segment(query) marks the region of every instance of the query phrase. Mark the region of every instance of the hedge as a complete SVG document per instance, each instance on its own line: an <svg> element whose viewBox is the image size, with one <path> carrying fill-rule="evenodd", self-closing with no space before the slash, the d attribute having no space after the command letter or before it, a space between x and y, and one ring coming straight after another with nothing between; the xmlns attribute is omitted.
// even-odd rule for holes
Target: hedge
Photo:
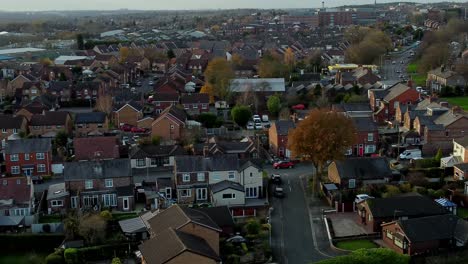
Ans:
<svg viewBox="0 0 468 264"><path fill-rule="evenodd" d="M424 168L416 169L410 169L411 172L420 172L424 174L424 176L428 177L429 178L439 178L444 176L444 169L440 168L438 168L432 167L434 168L430 168L422 169Z"/></svg>
<svg viewBox="0 0 468 264"><path fill-rule="evenodd" d="M26 233L24 234L0 234L0 239L2 247L0 249L0 253L29 252L50 252L57 247L63 242L64 238L64 234L32 234Z"/></svg>
<svg viewBox="0 0 468 264"><path fill-rule="evenodd" d="M105 259L111 259L115 257L127 257L129 247L128 242L124 244L112 244L82 248L78 249L78 255L80 259L87 261L95 261ZM138 244L130 245L130 250L135 250Z"/></svg>

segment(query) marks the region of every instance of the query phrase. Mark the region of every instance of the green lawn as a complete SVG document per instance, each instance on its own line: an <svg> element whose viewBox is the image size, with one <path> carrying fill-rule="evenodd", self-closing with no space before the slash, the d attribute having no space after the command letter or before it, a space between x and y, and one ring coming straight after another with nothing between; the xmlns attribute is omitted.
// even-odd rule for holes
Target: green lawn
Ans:
<svg viewBox="0 0 468 264"><path fill-rule="evenodd" d="M425 86L426 84L426 80L427 76L426 74L422 75L418 73L418 63L416 62L414 62L407 65L407 71L416 86Z"/></svg>
<svg viewBox="0 0 468 264"><path fill-rule="evenodd" d="M44 262L46 255L40 255L32 253L28 253L30 254L12 255L7 255L1 254L0 257L0 263L17 264L40 264L44 263Z"/></svg>
<svg viewBox="0 0 468 264"><path fill-rule="evenodd" d="M407 72L410 73L416 73L417 71L417 67L418 67L417 63L412 63L408 64L407 68Z"/></svg>
<svg viewBox="0 0 468 264"><path fill-rule="evenodd" d="M112 215L112 219L116 221L119 221L133 218L138 217L138 214L136 213L113 213Z"/></svg>
<svg viewBox="0 0 468 264"><path fill-rule="evenodd" d="M367 249L372 248L376 248L378 247L376 244L369 240L361 239L362 240L357 240L341 241L336 244L337 247L341 249L353 251L358 249L365 248Z"/></svg>
<svg viewBox="0 0 468 264"><path fill-rule="evenodd" d="M62 222L62 216L60 215L44 215L39 217L39 223L55 223Z"/></svg>
<svg viewBox="0 0 468 264"><path fill-rule="evenodd" d="M457 208L457 215L461 218L468 218L468 208Z"/></svg>
<svg viewBox="0 0 468 264"><path fill-rule="evenodd" d="M456 105L459 106L465 110L468 110L468 96L464 96L466 97L448 97L441 99L447 101L452 105Z"/></svg>

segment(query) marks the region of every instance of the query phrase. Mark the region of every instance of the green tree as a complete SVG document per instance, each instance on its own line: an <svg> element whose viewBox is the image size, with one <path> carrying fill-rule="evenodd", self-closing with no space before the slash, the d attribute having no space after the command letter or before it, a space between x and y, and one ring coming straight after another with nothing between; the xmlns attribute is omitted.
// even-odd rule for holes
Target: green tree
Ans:
<svg viewBox="0 0 468 264"><path fill-rule="evenodd" d="M45 263L48 264L64 264L65 262L64 258L63 257L63 253L59 251L53 253L48 255L45 260Z"/></svg>
<svg viewBox="0 0 468 264"><path fill-rule="evenodd" d="M248 234L253 235L259 234L261 226L259 222L255 219L250 219L247 223L245 227Z"/></svg>
<svg viewBox="0 0 468 264"><path fill-rule="evenodd" d="M234 121L240 126L245 126L251 117L252 114L250 108L247 106L241 105L237 105L231 109L231 116Z"/></svg>
<svg viewBox="0 0 468 264"><path fill-rule="evenodd" d="M211 60L208 65L204 73L205 80L212 88L213 96L217 97L221 100L227 100L230 94L230 82L235 76L233 69L231 64L223 58L216 58Z"/></svg>
<svg viewBox="0 0 468 264"><path fill-rule="evenodd" d="M203 126L207 128L219 127L220 126L222 122L219 122L218 118L215 114L209 113L202 113L197 117L197 121L201 123L202 123Z"/></svg>
<svg viewBox="0 0 468 264"><path fill-rule="evenodd" d="M281 108L281 100L279 95L277 94L273 94L275 95L270 96L267 102L267 106L268 110L273 116L277 116Z"/></svg>
<svg viewBox="0 0 468 264"><path fill-rule="evenodd" d="M77 45L78 50L84 50L84 39L82 34L80 33L76 35L76 39Z"/></svg>
<svg viewBox="0 0 468 264"><path fill-rule="evenodd" d="M384 198L392 197L396 195L401 193L400 189L396 186L392 185L386 185L386 192L382 194Z"/></svg>
<svg viewBox="0 0 468 264"><path fill-rule="evenodd" d="M167 57L170 59L177 57L176 56L173 50L171 49L170 48L167 52Z"/></svg>
<svg viewBox="0 0 468 264"><path fill-rule="evenodd" d="M281 59L274 56L270 54L266 54L261 60L258 67L258 72L261 78L277 78L281 77L285 78L288 77L289 73L288 66L281 61Z"/></svg>
<svg viewBox="0 0 468 264"><path fill-rule="evenodd" d="M112 261L112 263L110 264L121 264L122 263L120 259L116 257L117 258L113 258Z"/></svg>
<svg viewBox="0 0 468 264"><path fill-rule="evenodd" d="M439 148L436 155L435 155L434 159L439 163L440 163L440 161L443 156L443 154L441 148Z"/></svg>
<svg viewBox="0 0 468 264"><path fill-rule="evenodd" d="M57 134L54 140L54 141L58 148L59 147L65 147L67 143L68 139L68 135L67 134L64 130L60 130Z"/></svg>
<svg viewBox="0 0 468 264"><path fill-rule="evenodd" d="M112 220L112 215L110 211L108 210L104 210L100 212L100 216L105 220L108 221Z"/></svg>
<svg viewBox="0 0 468 264"><path fill-rule="evenodd" d="M79 224L78 229L79 234L85 239L88 244L93 245L99 243L103 241L106 235L106 229L107 225L106 220L97 214L89 214L83 216L80 220Z"/></svg>
<svg viewBox="0 0 468 264"><path fill-rule="evenodd" d="M66 248L64 252L64 258L66 263L69 264L77 264L81 263L79 260L78 250L75 248Z"/></svg>

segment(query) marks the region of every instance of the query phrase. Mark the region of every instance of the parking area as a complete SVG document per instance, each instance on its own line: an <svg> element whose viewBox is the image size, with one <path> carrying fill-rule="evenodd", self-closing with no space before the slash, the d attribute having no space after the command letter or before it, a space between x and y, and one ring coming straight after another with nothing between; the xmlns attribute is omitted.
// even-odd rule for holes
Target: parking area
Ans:
<svg viewBox="0 0 468 264"><path fill-rule="evenodd" d="M353 212L347 213L331 213L326 216L331 221L335 239L336 238L361 235L369 234L372 233L363 226L359 224L359 218L358 214Z"/></svg>

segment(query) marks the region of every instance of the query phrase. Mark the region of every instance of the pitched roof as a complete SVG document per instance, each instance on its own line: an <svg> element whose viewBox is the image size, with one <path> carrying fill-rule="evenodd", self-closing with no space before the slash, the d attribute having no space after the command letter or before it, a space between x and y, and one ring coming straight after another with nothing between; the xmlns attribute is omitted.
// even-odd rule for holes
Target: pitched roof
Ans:
<svg viewBox="0 0 468 264"><path fill-rule="evenodd" d="M35 153L39 152L40 153L49 152L51 149L51 139L43 138L33 138L29 139L25 139L11 140L7 141L6 147L5 150L5 154L9 154L30 153Z"/></svg>
<svg viewBox="0 0 468 264"><path fill-rule="evenodd" d="M410 87L404 84L400 83L399 83L394 86L390 88L389 87L389 92L383 99L384 101L389 102L397 97L403 93L411 89Z"/></svg>
<svg viewBox="0 0 468 264"><path fill-rule="evenodd" d="M412 243L419 242L444 239L449 239L453 238L455 233L455 229L459 221L465 221L452 214L447 214L445 215L439 215L415 218L403 220L399 220L398 223L402 229L406 236Z"/></svg>
<svg viewBox="0 0 468 264"><path fill-rule="evenodd" d="M209 102L209 95L204 93L197 93L193 94L186 94L181 97L181 104L208 104Z"/></svg>
<svg viewBox="0 0 468 264"><path fill-rule="evenodd" d="M221 231L214 221L205 213L188 208L181 208L179 205L175 204L148 220L150 227L151 233L157 236L161 233L169 228L179 229L180 228L188 223L192 222L213 230L217 231Z"/></svg>
<svg viewBox="0 0 468 264"><path fill-rule="evenodd" d="M119 158L119 148L118 139L112 136L110 137L97 137L75 138L73 143L75 150L75 160L81 160L102 159Z"/></svg>
<svg viewBox="0 0 468 264"><path fill-rule="evenodd" d="M278 135L288 135L289 130L296 127L293 121L291 120L278 120L272 125L271 129L276 129Z"/></svg>
<svg viewBox="0 0 468 264"><path fill-rule="evenodd" d="M153 124L159 122L161 118L163 118L167 116L171 116L178 120L175 120L181 124L185 123L187 116L183 110L176 107L177 106L172 105L168 107L162 112L160 114L153 122Z"/></svg>
<svg viewBox="0 0 468 264"><path fill-rule="evenodd" d="M213 184L210 186L213 193L217 193L227 189L231 189L236 190L242 192L244 192L244 187L240 184L236 182L224 180L223 181Z"/></svg>
<svg viewBox="0 0 468 264"><path fill-rule="evenodd" d="M126 159L115 159L111 160L91 161L70 162L64 163L64 170L63 172L65 181L69 181L91 179L120 178L118 177L129 177L132 175L130 163L130 160Z"/></svg>
<svg viewBox="0 0 468 264"><path fill-rule="evenodd" d="M175 156L175 164L177 172L186 172L219 171L237 171L243 168L245 164L249 162L249 160L240 160L236 154L226 154L222 155L219 155L207 157L201 156ZM260 167L255 164L251 164L257 167Z"/></svg>
<svg viewBox="0 0 468 264"><path fill-rule="evenodd" d="M27 177L5 177L0 180L0 200L7 200L12 199L14 204L28 204L31 199L31 185L27 184Z"/></svg>
<svg viewBox="0 0 468 264"><path fill-rule="evenodd" d="M215 207L194 208L194 210L200 211L208 215L218 226L223 227L230 226L234 226L234 221L230 211L228 207L226 206L217 206Z"/></svg>
<svg viewBox="0 0 468 264"><path fill-rule="evenodd" d="M396 211L399 216L420 216L418 217L427 216L445 214L447 214L448 211L440 205L431 199L427 197L415 194L413 195L404 195L386 198L378 198L370 199L365 201L368 205L374 218L377 217L393 217Z"/></svg>
<svg viewBox="0 0 468 264"><path fill-rule="evenodd" d="M13 129L15 128L20 130L22 123L23 125L24 117L20 116L2 115L0 115L0 129Z"/></svg>
<svg viewBox="0 0 468 264"><path fill-rule="evenodd" d="M144 242L139 248L147 263L156 264L168 263L171 260L186 251L219 261L219 257L203 238L169 228L157 236Z"/></svg>
<svg viewBox="0 0 468 264"><path fill-rule="evenodd" d="M377 131L378 129L378 127L371 117L353 117L351 118L357 130L361 132L370 131Z"/></svg>
<svg viewBox="0 0 468 264"><path fill-rule="evenodd" d="M464 136L463 138L454 139L455 142L464 147L468 147L468 136Z"/></svg>
<svg viewBox="0 0 468 264"><path fill-rule="evenodd" d="M123 104L119 104L114 106L114 111L117 112L121 110L121 109L127 105L134 109L134 110L138 112L142 111L143 108L140 103L136 102L132 100Z"/></svg>
<svg viewBox="0 0 468 264"><path fill-rule="evenodd" d="M129 158L132 159L138 159L156 157L182 155L186 154L186 151L179 145L144 145L140 146L137 146L131 149L129 154Z"/></svg>
<svg viewBox="0 0 468 264"><path fill-rule="evenodd" d="M392 172L387 161L386 157L364 157L362 158L349 158L342 160L334 161L330 166L335 165L341 179L358 179L362 180L371 179L380 179L392 175Z"/></svg>
<svg viewBox="0 0 468 264"><path fill-rule="evenodd" d="M100 123L104 123L106 118L106 114L102 112L91 112L87 113L77 113L75 117L75 124L81 124Z"/></svg>
<svg viewBox="0 0 468 264"><path fill-rule="evenodd" d="M60 125L64 126L66 123L67 118L70 114L68 112L56 111L49 111L42 114L36 114L31 117L30 124L32 126L39 126L56 125Z"/></svg>
<svg viewBox="0 0 468 264"><path fill-rule="evenodd" d="M158 102L177 102L179 101L179 97L178 93L155 93L153 99L153 101Z"/></svg>
<svg viewBox="0 0 468 264"><path fill-rule="evenodd" d="M467 116L462 113L455 113L451 111L448 111L434 119L434 123L437 124L444 125L442 126L447 126L458 120L462 118L467 118L465 117Z"/></svg>

